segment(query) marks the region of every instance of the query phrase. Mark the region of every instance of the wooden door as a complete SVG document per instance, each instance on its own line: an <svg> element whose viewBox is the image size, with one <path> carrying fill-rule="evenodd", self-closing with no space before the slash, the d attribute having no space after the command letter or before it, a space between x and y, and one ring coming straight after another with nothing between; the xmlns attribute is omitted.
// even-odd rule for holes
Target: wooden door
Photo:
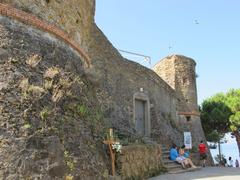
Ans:
<svg viewBox="0 0 240 180"><path fill-rule="evenodd" d="M144 135L145 133L145 104L146 102L141 100L135 99L135 127L137 131L139 134Z"/></svg>

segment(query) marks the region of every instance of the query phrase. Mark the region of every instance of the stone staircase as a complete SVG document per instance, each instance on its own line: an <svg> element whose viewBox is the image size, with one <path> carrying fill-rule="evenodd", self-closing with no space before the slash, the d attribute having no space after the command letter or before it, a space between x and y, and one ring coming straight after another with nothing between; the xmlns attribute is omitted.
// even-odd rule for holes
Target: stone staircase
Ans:
<svg viewBox="0 0 240 180"><path fill-rule="evenodd" d="M193 171L201 169L202 168L193 168L183 169L181 165L173 161L169 160L169 148L165 147L167 146L162 146L162 157L163 163L167 170L169 174L175 174L187 172Z"/></svg>

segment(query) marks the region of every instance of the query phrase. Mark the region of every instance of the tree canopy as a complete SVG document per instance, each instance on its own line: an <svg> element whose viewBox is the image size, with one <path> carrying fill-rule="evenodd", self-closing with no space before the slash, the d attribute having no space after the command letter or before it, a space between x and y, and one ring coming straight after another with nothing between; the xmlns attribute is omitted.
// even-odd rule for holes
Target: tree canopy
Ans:
<svg viewBox="0 0 240 180"><path fill-rule="evenodd" d="M226 94L226 105L230 108L233 113L230 117L229 119L231 131L235 133L239 133L240 125L240 89L235 90L233 89Z"/></svg>
<svg viewBox="0 0 240 180"><path fill-rule="evenodd" d="M240 153L240 89L232 89L225 93L219 93L203 101L203 102L201 106L201 119L204 132L208 141L218 142L224 135L224 134L228 132L232 132L233 135L235 135L237 142L239 151Z"/></svg>
<svg viewBox="0 0 240 180"><path fill-rule="evenodd" d="M230 130L229 123L229 118L232 114L232 113L231 109L222 102L218 101L219 97L218 95L204 101L202 105L201 112L201 117L203 129L205 133L206 137L208 141L217 142L224 136L224 134Z"/></svg>

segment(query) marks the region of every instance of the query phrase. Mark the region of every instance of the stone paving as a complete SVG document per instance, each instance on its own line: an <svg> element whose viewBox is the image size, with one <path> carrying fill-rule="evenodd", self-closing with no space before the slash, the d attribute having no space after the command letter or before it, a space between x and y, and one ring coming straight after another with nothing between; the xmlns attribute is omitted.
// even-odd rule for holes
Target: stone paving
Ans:
<svg viewBox="0 0 240 180"><path fill-rule="evenodd" d="M155 177L148 179L149 180L240 180L240 168L227 168L211 167L208 167L204 168L200 169L202 170L192 172L188 172L179 174L166 174Z"/></svg>

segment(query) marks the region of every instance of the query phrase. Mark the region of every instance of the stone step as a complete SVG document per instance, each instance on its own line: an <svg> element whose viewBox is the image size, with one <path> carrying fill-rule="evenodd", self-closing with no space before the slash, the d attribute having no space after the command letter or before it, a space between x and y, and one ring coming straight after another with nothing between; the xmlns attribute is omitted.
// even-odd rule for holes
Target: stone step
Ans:
<svg viewBox="0 0 240 180"><path fill-rule="evenodd" d="M162 154L168 154L169 156L170 151L162 151Z"/></svg>
<svg viewBox="0 0 240 180"><path fill-rule="evenodd" d="M162 151L170 151L170 148L166 146L162 146Z"/></svg>
<svg viewBox="0 0 240 180"><path fill-rule="evenodd" d="M162 157L163 160L168 159L169 159L169 154L163 154Z"/></svg>
<svg viewBox="0 0 240 180"><path fill-rule="evenodd" d="M168 159L163 159L163 163L166 164L178 164L176 162Z"/></svg>
<svg viewBox="0 0 240 180"><path fill-rule="evenodd" d="M171 169L182 169L182 166L179 164L165 164L165 166L169 172Z"/></svg>
<svg viewBox="0 0 240 180"><path fill-rule="evenodd" d="M201 169L201 167L193 168L191 168L183 169L181 165L176 163L176 162L169 160L169 152L170 152L169 148L164 145L162 145L162 157L163 163L167 170L169 174L175 174L188 172L195 171Z"/></svg>
<svg viewBox="0 0 240 180"><path fill-rule="evenodd" d="M169 173L174 173L172 174L177 173L184 172L184 170L181 165L176 163L176 162L169 160L169 148L165 146L162 146L162 157L163 163Z"/></svg>
<svg viewBox="0 0 240 180"><path fill-rule="evenodd" d="M183 169L181 165L177 164L173 164L169 165L171 164L167 165L165 163L166 170L167 168L168 173L172 174L177 173L183 172L184 169Z"/></svg>
<svg viewBox="0 0 240 180"><path fill-rule="evenodd" d="M179 169L173 169L167 172L170 174L176 174L188 172L192 172L198 170L202 169L200 168L202 167L196 167L198 168L193 168L181 169L183 168Z"/></svg>

